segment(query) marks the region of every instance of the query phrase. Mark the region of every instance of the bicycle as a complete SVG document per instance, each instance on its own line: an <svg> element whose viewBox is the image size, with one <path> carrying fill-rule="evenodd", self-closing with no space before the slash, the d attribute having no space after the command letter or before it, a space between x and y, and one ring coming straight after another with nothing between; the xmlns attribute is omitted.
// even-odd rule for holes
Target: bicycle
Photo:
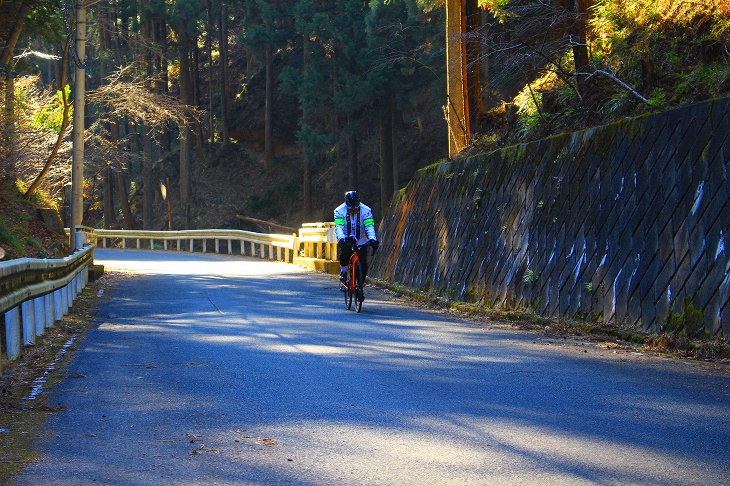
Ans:
<svg viewBox="0 0 730 486"><path fill-rule="evenodd" d="M351 309L353 300L355 300L355 311L360 313L364 299L364 282L362 266L360 259L359 252L365 250L371 244L367 243L363 245L352 245L353 252L349 260L347 267L347 275L346 282L340 282L340 288L344 295L346 309Z"/></svg>

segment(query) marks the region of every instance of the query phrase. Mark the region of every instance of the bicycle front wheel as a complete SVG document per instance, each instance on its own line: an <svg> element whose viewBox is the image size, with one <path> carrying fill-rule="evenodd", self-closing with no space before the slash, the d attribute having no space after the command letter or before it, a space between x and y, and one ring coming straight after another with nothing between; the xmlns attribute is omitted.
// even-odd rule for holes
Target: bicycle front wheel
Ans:
<svg viewBox="0 0 730 486"><path fill-rule="evenodd" d="M364 300L364 282L362 268L361 263L358 261L356 268L356 275L355 296L355 300L356 312L360 312L362 308L362 304Z"/></svg>
<svg viewBox="0 0 730 486"><path fill-rule="evenodd" d="M344 296L346 309L351 309L353 297L353 293L351 287L351 270L348 268L346 284L340 284L342 288L343 294Z"/></svg>

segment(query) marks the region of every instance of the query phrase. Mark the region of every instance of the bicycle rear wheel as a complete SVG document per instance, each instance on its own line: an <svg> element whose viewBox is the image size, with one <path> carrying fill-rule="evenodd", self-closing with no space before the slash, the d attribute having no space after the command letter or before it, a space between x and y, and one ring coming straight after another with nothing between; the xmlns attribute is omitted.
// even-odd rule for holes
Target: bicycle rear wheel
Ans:
<svg viewBox="0 0 730 486"><path fill-rule="evenodd" d="M346 309L351 309L353 297L353 293L351 288L351 271L348 267L346 284L340 284L343 288L343 292L344 296Z"/></svg>
<svg viewBox="0 0 730 486"><path fill-rule="evenodd" d="M362 304L364 300L364 282L362 268L361 263L358 261L356 269L355 301L356 312L360 312L362 308Z"/></svg>

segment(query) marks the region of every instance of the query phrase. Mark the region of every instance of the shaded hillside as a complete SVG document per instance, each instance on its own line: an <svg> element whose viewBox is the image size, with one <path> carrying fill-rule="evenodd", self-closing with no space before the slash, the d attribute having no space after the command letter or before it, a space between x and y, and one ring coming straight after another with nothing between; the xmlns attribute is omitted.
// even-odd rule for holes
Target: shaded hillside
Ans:
<svg viewBox="0 0 730 486"><path fill-rule="evenodd" d="M253 76L245 94L237 99L231 110L231 145L224 149L219 147L207 154L195 155L193 165L193 228L236 228L261 231L261 227L241 220L238 216L247 216L295 228L306 222L331 221L333 209L342 202L343 195L348 189L348 163L344 148L334 148L321 156L313 167L313 210L311 215L304 214L302 207L303 156L296 137L298 117L297 104L277 92L274 111L276 119L274 134L275 159L271 169L264 169L263 85L261 72ZM403 112L398 129L399 188L405 186L417 170L441 160L445 156L447 141L438 90L428 87L421 90L409 102ZM381 218L380 189L380 146L378 125L362 127L358 141L358 188L364 201L373 208L377 219ZM177 154L173 153L155 168L156 180L170 176L174 190L178 175ZM154 229L166 229L166 204L157 192ZM173 229L180 229L182 215L173 198ZM141 204L141 195L136 193L131 200L135 211Z"/></svg>
<svg viewBox="0 0 730 486"><path fill-rule="evenodd" d="M23 199L22 195L9 179L0 178L0 248L5 260L23 257L40 258L58 258L65 257L68 253L68 243L55 208L48 208L48 203L38 198L31 201Z"/></svg>
<svg viewBox="0 0 730 486"><path fill-rule="evenodd" d="M476 123L470 145L459 157L544 138L560 133L575 131L649 113L656 113L698 102L730 95L730 3L711 0L691 0L679 2L672 0L588 1L586 10L579 16L560 6L562 2L537 2L514 0L492 7L479 35L480 48L485 50L488 68L483 88L486 110ZM546 37L545 27L584 21L586 45L575 42L571 34L555 38ZM576 69L574 58L579 47L585 48L585 66Z"/></svg>

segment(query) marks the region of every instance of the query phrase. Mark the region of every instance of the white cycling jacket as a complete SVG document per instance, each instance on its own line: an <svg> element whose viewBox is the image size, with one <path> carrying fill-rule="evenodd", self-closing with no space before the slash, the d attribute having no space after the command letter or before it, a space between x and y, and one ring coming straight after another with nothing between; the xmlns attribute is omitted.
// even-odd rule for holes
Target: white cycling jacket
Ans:
<svg viewBox="0 0 730 486"><path fill-rule="evenodd" d="M364 204L360 203L360 209L358 213L350 214L345 203L343 203L334 210L335 236L338 241L351 235L356 237L359 245L365 244L369 240L377 240L375 226L371 208Z"/></svg>

